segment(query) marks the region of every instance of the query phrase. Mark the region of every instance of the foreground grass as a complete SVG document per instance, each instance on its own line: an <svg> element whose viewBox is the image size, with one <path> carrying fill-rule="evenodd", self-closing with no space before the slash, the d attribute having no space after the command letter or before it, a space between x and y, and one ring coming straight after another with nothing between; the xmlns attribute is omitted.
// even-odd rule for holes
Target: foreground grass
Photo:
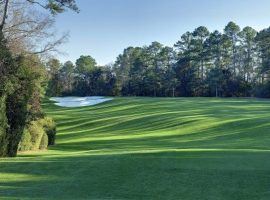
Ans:
<svg viewBox="0 0 270 200"><path fill-rule="evenodd" d="M112 101L91 107L69 109L57 107L48 102L44 104L45 111L56 120L58 127L57 145L48 151L22 154L17 158L11 159L0 159L0 199L152 199L215 200L270 200L270 101L246 99L229 99L183 98L176 99L164 98L118 98Z"/></svg>

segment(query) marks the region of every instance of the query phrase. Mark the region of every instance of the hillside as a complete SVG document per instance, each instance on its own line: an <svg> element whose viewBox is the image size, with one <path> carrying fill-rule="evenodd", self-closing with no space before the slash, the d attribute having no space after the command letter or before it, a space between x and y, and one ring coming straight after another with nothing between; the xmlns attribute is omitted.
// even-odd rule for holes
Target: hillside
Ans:
<svg viewBox="0 0 270 200"><path fill-rule="evenodd" d="M59 107L48 101L43 104L44 109L49 116L54 118L58 126L57 145L44 152L33 152L20 154L17 158L0 159L0 199L127 199L179 199L189 200L199 199L216 200L235 199L240 200L269 199L270 145L269 129L270 125L270 101L251 99L180 98L179 98L115 98L114 100L94 106L78 108L65 108Z"/></svg>

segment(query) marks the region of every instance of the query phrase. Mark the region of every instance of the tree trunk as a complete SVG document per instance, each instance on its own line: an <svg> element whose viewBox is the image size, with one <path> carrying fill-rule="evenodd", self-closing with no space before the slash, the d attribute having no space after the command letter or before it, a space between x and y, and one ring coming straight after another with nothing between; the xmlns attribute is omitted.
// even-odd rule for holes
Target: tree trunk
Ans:
<svg viewBox="0 0 270 200"><path fill-rule="evenodd" d="M4 27L7 16L8 7L9 3L9 0L5 0L4 3L4 12L2 18L2 20L0 26L0 31L2 34Z"/></svg>

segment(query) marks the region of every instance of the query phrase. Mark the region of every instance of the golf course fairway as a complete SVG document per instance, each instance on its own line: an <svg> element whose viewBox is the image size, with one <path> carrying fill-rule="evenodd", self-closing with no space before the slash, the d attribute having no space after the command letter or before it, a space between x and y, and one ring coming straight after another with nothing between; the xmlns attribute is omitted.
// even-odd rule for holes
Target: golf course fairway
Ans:
<svg viewBox="0 0 270 200"><path fill-rule="evenodd" d="M57 122L57 134L56 145L45 151L20 153L17 158L0 158L0 199L80 199L117 200L128 199L171 200L270 200L270 101L254 99L182 98L129 98L115 98L111 101L93 106L76 108L68 108L58 107L48 100L43 103L43 107L46 113Z"/></svg>

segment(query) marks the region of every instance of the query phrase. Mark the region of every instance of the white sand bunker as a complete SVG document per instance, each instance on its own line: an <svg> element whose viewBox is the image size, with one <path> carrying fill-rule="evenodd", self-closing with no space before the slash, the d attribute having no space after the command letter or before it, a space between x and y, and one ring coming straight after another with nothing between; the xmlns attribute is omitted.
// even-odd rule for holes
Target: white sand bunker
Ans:
<svg viewBox="0 0 270 200"><path fill-rule="evenodd" d="M95 105L101 103L112 100L112 98L108 98L100 96L90 96L86 97L53 97L49 99L56 102L55 105L57 105L63 107L79 107Z"/></svg>

